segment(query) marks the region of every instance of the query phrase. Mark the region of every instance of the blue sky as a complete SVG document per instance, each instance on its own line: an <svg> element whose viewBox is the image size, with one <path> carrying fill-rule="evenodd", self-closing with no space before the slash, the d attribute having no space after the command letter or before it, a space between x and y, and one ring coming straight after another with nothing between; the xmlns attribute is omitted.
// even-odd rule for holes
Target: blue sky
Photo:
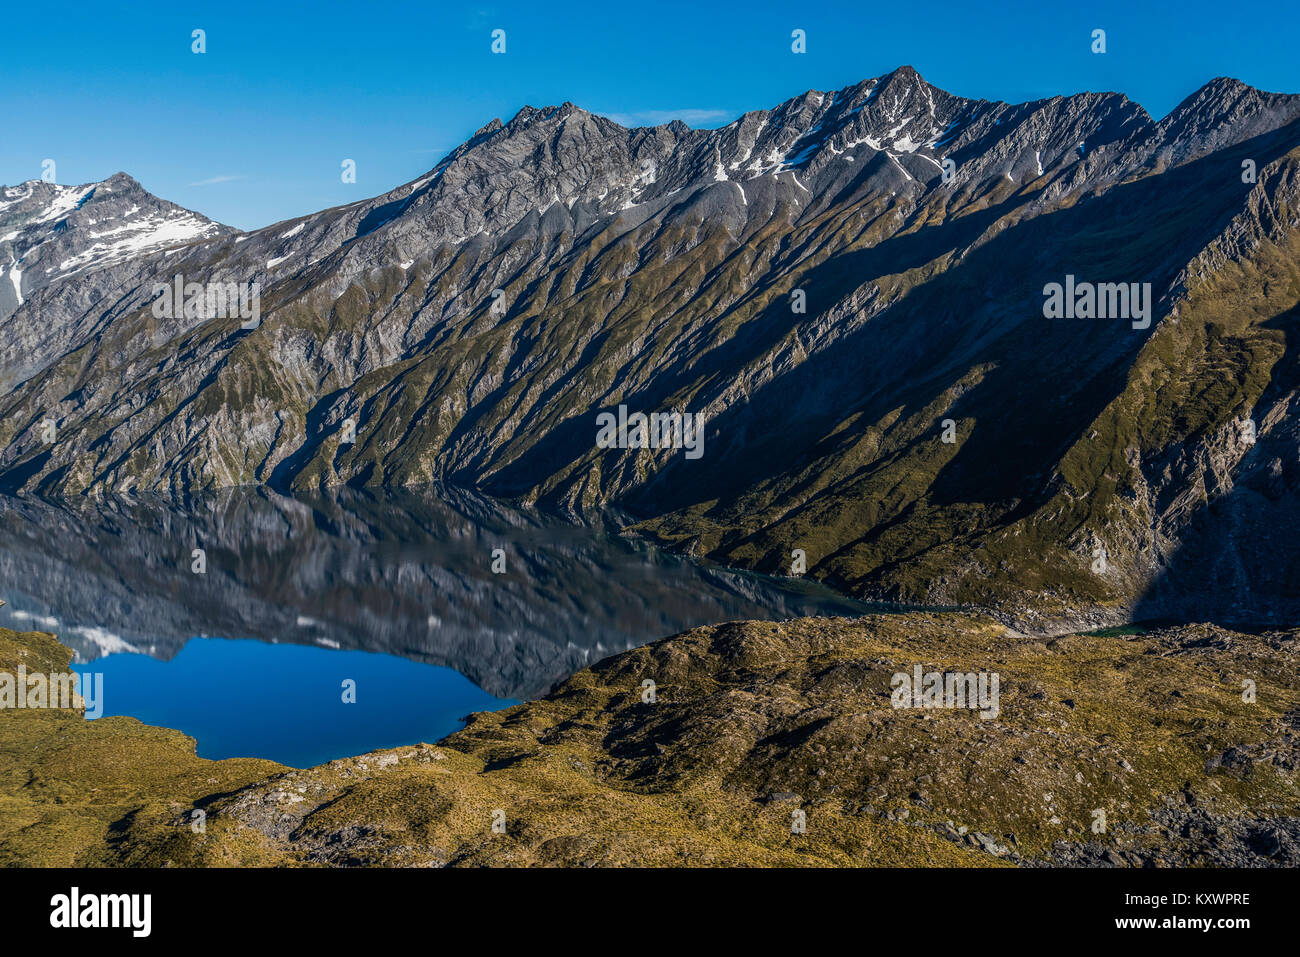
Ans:
<svg viewBox="0 0 1300 957"><path fill-rule="evenodd" d="M124 169L157 194L234 226L249 228L380 193L415 178L492 117L507 119L525 104L540 106L568 101L625 121L655 123L678 115L694 126L722 126L745 110L767 107L809 89L832 90L910 63L930 82L959 95L1016 101L1090 90L1122 91L1159 118L1210 77L1228 75L1269 91L1300 92L1299 3L1256 8L1212 2L1001 3L893 2L742 3L658 2L436 4L431 2L193 3L140 0L129 4L9 5L0 39L0 74L6 101L0 145L0 184L39 178L43 159L55 159L59 183L88 183ZM808 53L790 53L792 29L806 30ZM1108 52L1091 54L1090 33L1105 28ZM491 30L506 30L506 54L491 54ZM191 53L191 31L206 30L207 53ZM357 183L340 182L342 160L356 160Z"/></svg>

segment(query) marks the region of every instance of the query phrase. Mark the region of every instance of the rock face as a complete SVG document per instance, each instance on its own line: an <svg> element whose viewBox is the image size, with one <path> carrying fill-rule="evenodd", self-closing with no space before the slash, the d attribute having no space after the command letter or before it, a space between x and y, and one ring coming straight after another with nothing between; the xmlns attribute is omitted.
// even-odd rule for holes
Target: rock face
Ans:
<svg viewBox="0 0 1300 957"><path fill-rule="evenodd" d="M86 722L73 712L14 711L0 714L0 790L9 812L0 821L0 863L143 865L321 864L338 866L585 865L1295 866L1300 860L1300 814L1295 777L1300 754L1300 633L1294 628L1247 635L1204 624L1027 642L986 617L913 614L778 622L734 622L692 631L606 659L534 702L470 718L467 728L434 745L413 744L298 771L252 761L199 761L180 735L120 717ZM897 676L919 668L926 672L998 675L996 714L967 707L898 707ZM0 667L62 668L68 657L50 637L0 631ZM206 833L191 829L195 807L206 810Z"/></svg>
<svg viewBox="0 0 1300 957"><path fill-rule="evenodd" d="M1295 317L1300 295L1300 100L1214 79L1159 123L1121 95L1092 93L1016 105L955 98L904 68L832 93L810 92L711 132L671 125L630 130L567 103L490 123L422 178L380 197L242 235L219 235L137 261L111 298L91 294L98 273L70 277L22 304L0 329L8 392L0 401L0 488L44 492L176 490L258 483L293 489L442 481L575 512L612 503L640 519L642 533L730 564L785 573L795 548L805 551L809 574L867 597L994 607L1020 628L1044 633L1162 615L1288 620L1300 613L1294 542L1300 516ZM705 415L703 452L597 447L597 414L625 404L631 412L680 411ZM179 274L188 282L259 284L263 321L250 332L235 318L154 316L155 287ZM1045 318L1046 286L1075 283L1150 285L1149 310L1125 310L1112 288L1106 318Z"/></svg>
<svg viewBox="0 0 1300 957"><path fill-rule="evenodd" d="M76 186L62 186L38 180L0 189L0 389L14 386L87 335L94 335L93 314L140 281L137 262L194 241L232 233L231 229L152 195L126 174L118 173L102 182ZM11 319L22 306L28 307L21 318Z"/></svg>

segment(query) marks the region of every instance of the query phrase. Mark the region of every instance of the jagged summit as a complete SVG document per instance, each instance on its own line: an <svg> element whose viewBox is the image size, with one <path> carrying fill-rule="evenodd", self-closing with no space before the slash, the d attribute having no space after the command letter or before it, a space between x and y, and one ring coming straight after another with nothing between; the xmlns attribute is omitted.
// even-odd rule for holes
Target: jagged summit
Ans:
<svg viewBox="0 0 1300 957"><path fill-rule="evenodd" d="M149 193L132 176L120 171L103 180L71 187L34 179L13 187L0 187L0 320L41 290L84 271L107 269L163 250L229 233L233 230Z"/></svg>
<svg viewBox="0 0 1300 957"><path fill-rule="evenodd" d="M630 226L670 209L717 221L738 234L772 214L787 218L808 215L843 190L917 203L945 195L960 204L991 189L1032 187L1047 196L1114 183L1154 166L1178 164L1282 125L1300 112L1300 97L1262 93L1228 77L1212 79L1157 125L1143 109L1119 93L1084 93L1016 104L959 98L927 82L911 65L833 91L808 90L768 109L749 111L719 129L695 130L680 122L629 129L567 101L555 106L524 106L507 123L495 118L419 178L378 197L241 235L151 196L132 177L120 172L99 183L67 188L35 181L5 189L0 201L0 316L7 315L47 282L197 240L221 240L232 271L274 280L353 249L341 266L340 279L370 266L379 252L362 253L359 242L395 250L400 262L417 261L426 250L532 229L543 235L581 233L611 220ZM129 210L138 223L119 222L106 234L106 220ZM953 167L954 187L939 195L945 164ZM49 243L56 231L63 246L57 264ZM104 203L115 196L125 205L114 213ZM33 251L47 246L37 270ZM204 243L201 257L217 248Z"/></svg>
<svg viewBox="0 0 1300 957"><path fill-rule="evenodd" d="M1209 81L1185 99L1155 126L1156 134L1161 140L1161 155L1166 161L1175 162L1241 142L1290 122L1300 116L1300 96L1265 92L1232 78L1219 77Z"/></svg>
<svg viewBox="0 0 1300 957"><path fill-rule="evenodd" d="M1083 93L1018 104L964 99L931 85L912 66L905 66L829 93L812 89L768 109L747 112L720 129L695 130L678 120L652 127L625 127L567 101L557 106L524 106L506 124L495 119L416 182L443 206L456 204L455 190L475 178L471 173L515 169L533 182L517 184L507 202L508 214L486 218L466 211L452 237L513 227L528 210L544 211L553 201L589 205L602 214L628 211L692 186L725 181L740 183L804 171L818 174L837 164L858 162L861 170L879 153L887 162L880 188L931 188L939 181L944 159L964 166L969 178L1001 174L1019 182L1030 168L1035 174L1084 159L1077 147L1122 143L1131 168L1158 154L1181 161L1227 142L1243 113L1292 106L1298 99L1259 93L1237 81L1213 80L1175 112L1183 122L1168 120L1158 126L1141 106L1119 93ZM526 172L519 160L536 155L540 160ZM520 189L534 193L526 204ZM424 204L413 200L410 211Z"/></svg>

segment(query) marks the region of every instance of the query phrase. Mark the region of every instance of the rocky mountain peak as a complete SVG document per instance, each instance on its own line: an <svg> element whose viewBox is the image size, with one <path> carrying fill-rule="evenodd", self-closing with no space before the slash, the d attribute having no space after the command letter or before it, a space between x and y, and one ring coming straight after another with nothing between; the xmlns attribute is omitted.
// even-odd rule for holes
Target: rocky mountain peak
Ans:
<svg viewBox="0 0 1300 957"><path fill-rule="evenodd" d="M1300 116L1300 95L1278 94L1261 91L1233 78L1219 77L1209 81L1185 99L1167 116L1156 125L1154 134L1159 140L1158 153L1167 162L1178 162L1239 143L1292 122Z"/></svg>
<svg viewBox="0 0 1300 957"><path fill-rule="evenodd" d="M121 171L101 181L71 187L34 179L14 187L0 187L0 318L9 315L37 290L81 271L106 267L180 245L229 233L231 229L149 193L133 178Z"/></svg>

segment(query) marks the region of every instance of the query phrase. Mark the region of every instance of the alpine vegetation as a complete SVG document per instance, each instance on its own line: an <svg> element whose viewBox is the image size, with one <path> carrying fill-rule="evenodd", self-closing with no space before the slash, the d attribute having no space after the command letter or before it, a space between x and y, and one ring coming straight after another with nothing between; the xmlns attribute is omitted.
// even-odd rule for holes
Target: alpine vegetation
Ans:
<svg viewBox="0 0 1300 957"><path fill-rule="evenodd" d="M628 413L627 406L620 403L617 416L612 412L602 412L597 415L596 447L602 449L685 449L685 459L697 460L703 456L704 413L676 412Z"/></svg>

